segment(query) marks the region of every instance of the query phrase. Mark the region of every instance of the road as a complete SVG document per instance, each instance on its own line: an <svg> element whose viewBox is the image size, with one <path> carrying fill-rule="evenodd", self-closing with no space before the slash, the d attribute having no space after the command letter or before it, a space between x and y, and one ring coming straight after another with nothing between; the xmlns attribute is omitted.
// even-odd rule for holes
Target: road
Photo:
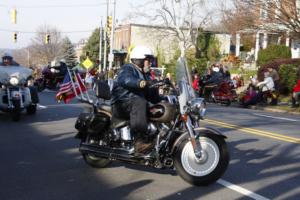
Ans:
<svg viewBox="0 0 300 200"><path fill-rule="evenodd" d="M138 200L143 199L205 199L209 200L256 199L262 200L271 199L289 199L296 200L300 199L300 117L296 116L214 105L208 105L207 119L201 125L216 127L226 135L231 157L230 165L222 178L216 183L207 187L194 187L183 181L174 171L168 170L164 171L115 162L110 167L103 169L94 169L86 165L82 159L78 150L79 141L74 138L75 133L74 124L77 116L83 108L80 104L73 103L66 105L56 103L54 99L55 92L44 92L40 94L41 102L38 112L35 116L28 116L24 114L20 122L12 122L5 113L0 113L0 152L1 157L0 174L0 200L45 200L116 199Z"/></svg>

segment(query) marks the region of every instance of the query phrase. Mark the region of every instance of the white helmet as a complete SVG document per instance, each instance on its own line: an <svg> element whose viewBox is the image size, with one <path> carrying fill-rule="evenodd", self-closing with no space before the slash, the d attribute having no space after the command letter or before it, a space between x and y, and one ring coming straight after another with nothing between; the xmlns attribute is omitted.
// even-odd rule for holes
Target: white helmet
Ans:
<svg viewBox="0 0 300 200"><path fill-rule="evenodd" d="M148 56L154 57L152 56L154 56L152 50L149 48L145 46L137 46L131 51L130 55L130 59L144 59Z"/></svg>
<svg viewBox="0 0 300 200"><path fill-rule="evenodd" d="M60 58L60 62L65 63L66 63L66 61L63 57L61 60Z"/></svg>
<svg viewBox="0 0 300 200"><path fill-rule="evenodd" d="M51 67L55 67L60 66L60 61L59 61L56 59L51 62Z"/></svg>
<svg viewBox="0 0 300 200"><path fill-rule="evenodd" d="M220 71L219 67L213 67L213 69L211 69L215 72L219 72Z"/></svg>

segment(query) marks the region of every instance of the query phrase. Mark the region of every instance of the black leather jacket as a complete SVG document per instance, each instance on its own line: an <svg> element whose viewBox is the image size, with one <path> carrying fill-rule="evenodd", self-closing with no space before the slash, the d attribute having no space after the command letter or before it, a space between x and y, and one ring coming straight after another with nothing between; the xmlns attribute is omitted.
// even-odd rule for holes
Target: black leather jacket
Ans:
<svg viewBox="0 0 300 200"><path fill-rule="evenodd" d="M157 102L156 101L159 97L157 89L150 89L146 87L142 89L139 85L141 80L151 81L150 74L145 74L140 71L132 64L124 64L118 74L116 81L114 82L114 86L112 92L112 104L116 103L118 101L120 102L124 101L128 101L132 98L136 97L140 97L144 98L149 101L153 102Z"/></svg>

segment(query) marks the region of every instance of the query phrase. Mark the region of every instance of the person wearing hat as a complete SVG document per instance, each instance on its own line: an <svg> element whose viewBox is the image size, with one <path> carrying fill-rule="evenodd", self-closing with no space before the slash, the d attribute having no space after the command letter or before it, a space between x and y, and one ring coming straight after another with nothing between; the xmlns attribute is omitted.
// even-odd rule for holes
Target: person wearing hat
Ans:
<svg viewBox="0 0 300 200"><path fill-rule="evenodd" d="M151 49L145 46L136 46L130 54L130 63L123 65L118 73L117 78L114 84L112 92L112 100L113 118L129 119L130 124L130 128L132 132L136 137L135 146L135 153L146 153L152 147L152 143L148 142L144 136L148 130L147 107L147 102L150 101L154 103L159 98L153 98L158 96L158 91L149 88L148 86L151 82L150 71L151 61L154 57Z"/></svg>

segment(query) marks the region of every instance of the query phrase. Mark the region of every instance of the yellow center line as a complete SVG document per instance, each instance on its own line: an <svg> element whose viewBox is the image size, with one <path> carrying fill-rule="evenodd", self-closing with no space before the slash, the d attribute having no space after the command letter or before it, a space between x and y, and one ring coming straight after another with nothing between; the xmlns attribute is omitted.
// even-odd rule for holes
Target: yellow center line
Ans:
<svg viewBox="0 0 300 200"><path fill-rule="evenodd" d="M205 119L203 122L210 124L216 125L222 127L233 129L248 133L257 135L271 138L279 140L293 143L300 144L300 138L286 136L283 134L269 132L251 128L248 128L236 125L223 122L210 119Z"/></svg>

